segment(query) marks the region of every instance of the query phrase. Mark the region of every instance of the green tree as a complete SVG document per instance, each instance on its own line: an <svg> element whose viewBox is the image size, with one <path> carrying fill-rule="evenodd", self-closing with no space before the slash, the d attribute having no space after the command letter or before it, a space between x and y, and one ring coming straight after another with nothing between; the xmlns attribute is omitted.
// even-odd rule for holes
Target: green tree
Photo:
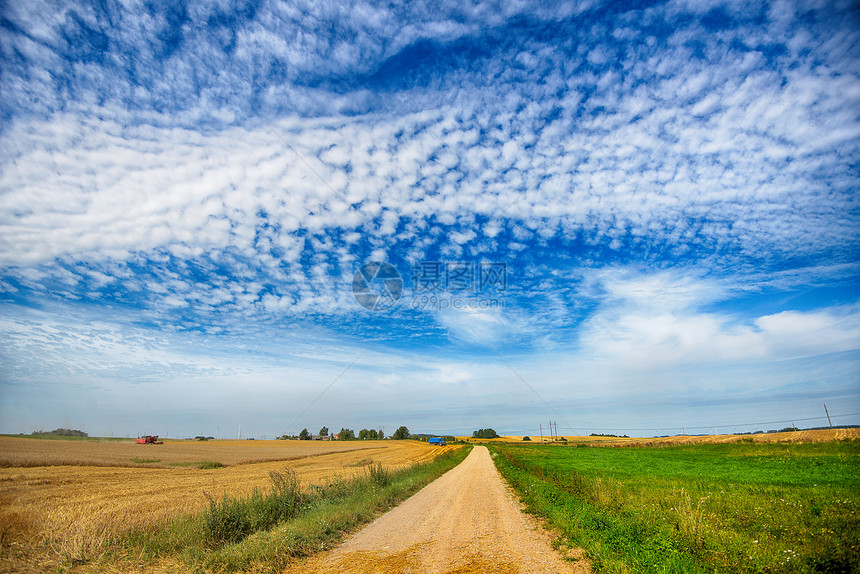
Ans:
<svg viewBox="0 0 860 574"><path fill-rule="evenodd" d="M371 428L368 432L368 437L366 437L370 440L375 440L379 439L377 431Z"/></svg>
<svg viewBox="0 0 860 574"><path fill-rule="evenodd" d="M530 437L529 436L525 436L521 439L524 441L531 441Z"/></svg>
<svg viewBox="0 0 860 574"><path fill-rule="evenodd" d="M299 440L311 440L311 436L308 430L309 429L304 428L300 433L299 436Z"/></svg>
<svg viewBox="0 0 860 574"><path fill-rule="evenodd" d="M361 440L367 440L368 438L368 430L366 429L361 429L359 432L358 439Z"/></svg>
<svg viewBox="0 0 860 574"><path fill-rule="evenodd" d="M319 432L319 436L323 437L327 437L328 435L329 430L327 427L323 426L320 430Z"/></svg>
<svg viewBox="0 0 860 574"><path fill-rule="evenodd" d="M396 440L402 440L407 439L411 436L407 427L405 426L401 426L393 434L392 438Z"/></svg>
<svg viewBox="0 0 860 574"><path fill-rule="evenodd" d="M339 440L355 440L355 435L353 430L349 429L342 428L338 434Z"/></svg>
<svg viewBox="0 0 860 574"><path fill-rule="evenodd" d="M496 438L499 436L493 428L489 428L487 429L481 429L474 431L472 437L482 439L489 439Z"/></svg>

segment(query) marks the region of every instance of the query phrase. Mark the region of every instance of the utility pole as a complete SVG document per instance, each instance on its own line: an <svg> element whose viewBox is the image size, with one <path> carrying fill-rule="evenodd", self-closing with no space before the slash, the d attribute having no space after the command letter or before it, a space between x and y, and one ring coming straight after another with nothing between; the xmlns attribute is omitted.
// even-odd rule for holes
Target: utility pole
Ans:
<svg viewBox="0 0 860 574"><path fill-rule="evenodd" d="M540 427L541 443L543 442L542 425L541 423Z"/></svg>
<svg viewBox="0 0 860 574"><path fill-rule="evenodd" d="M832 422L829 415L826 404L824 404L824 408L826 413L830 428L832 429L833 427Z"/></svg>

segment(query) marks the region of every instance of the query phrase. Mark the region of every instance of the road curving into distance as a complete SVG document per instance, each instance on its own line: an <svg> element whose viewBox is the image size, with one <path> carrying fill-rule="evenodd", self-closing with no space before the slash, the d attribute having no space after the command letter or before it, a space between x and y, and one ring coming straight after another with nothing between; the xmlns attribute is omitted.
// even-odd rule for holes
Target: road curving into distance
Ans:
<svg viewBox="0 0 860 574"><path fill-rule="evenodd" d="M552 536L540 529L533 517L524 514L495 467L486 447L476 446L463 462L397 507L382 516L333 550L314 557L302 564L293 566L289 571L311 574L330 574L346 572L357 574L421 573L432 574L510 573L549 574L588 573L591 569L584 559L566 560L551 547Z"/></svg>

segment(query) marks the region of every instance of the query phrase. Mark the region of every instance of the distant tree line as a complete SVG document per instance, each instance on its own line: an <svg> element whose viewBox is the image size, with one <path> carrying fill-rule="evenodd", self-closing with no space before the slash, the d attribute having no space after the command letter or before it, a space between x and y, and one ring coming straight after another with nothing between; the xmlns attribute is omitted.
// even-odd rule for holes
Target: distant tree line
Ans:
<svg viewBox="0 0 860 574"><path fill-rule="evenodd" d="M361 429L357 436L353 429L342 428L336 435L337 440L380 440L385 439L385 435L382 430L370 429ZM297 435L282 435L275 440L313 440L314 437L306 427ZM410 438L411 436L407 427L401 425L394 433L392 438L396 440L401 440ZM317 436L321 438L327 438L330 430L326 427L322 427Z"/></svg>
<svg viewBox="0 0 860 574"><path fill-rule="evenodd" d="M383 431L372 429L361 429L356 438L355 430L343 428L337 434L338 440L379 440L385 438Z"/></svg>
<svg viewBox="0 0 860 574"><path fill-rule="evenodd" d="M89 437L88 433L79 430L63 428L59 428L51 431L34 431L30 434L33 436L59 436L82 437Z"/></svg>
<svg viewBox="0 0 860 574"><path fill-rule="evenodd" d="M498 438L499 436L494 429L490 428L485 429L480 429L473 431L472 436L474 438L485 439L489 439Z"/></svg>
<svg viewBox="0 0 860 574"><path fill-rule="evenodd" d="M601 433L591 433L590 436L595 437L619 438L629 438L629 436L627 435L605 434Z"/></svg>

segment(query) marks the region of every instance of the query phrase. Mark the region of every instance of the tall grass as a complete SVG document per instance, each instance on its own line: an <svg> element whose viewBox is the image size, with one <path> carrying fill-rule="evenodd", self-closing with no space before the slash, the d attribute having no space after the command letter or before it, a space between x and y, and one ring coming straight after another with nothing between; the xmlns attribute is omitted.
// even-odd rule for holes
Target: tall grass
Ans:
<svg viewBox="0 0 860 574"><path fill-rule="evenodd" d="M367 476L373 484L382 487L386 487L390 485L392 481L392 476L390 471L384 468L381 463L376 463L378 464L367 467Z"/></svg>
<svg viewBox="0 0 860 574"><path fill-rule="evenodd" d="M860 444L854 442L837 443L761 445L757 444L707 445L661 448L567 448L555 446L495 446L497 466L512 486L519 492L531 512L546 517L567 545L582 547L597 573L673 572L682 573L860 573L860 475L856 472L860 461Z"/></svg>
<svg viewBox="0 0 860 574"><path fill-rule="evenodd" d="M676 519L676 528L687 540L691 547L698 549L703 547L705 534L709 526L704 505L711 495L702 497L694 504L690 495L682 487L679 493L673 491L669 499L675 501L674 506L670 507L670 511L674 512Z"/></svg>
<svg viewBox="0 0 860 574"><path fill-rule="evenodd" d="M282 472L273 471L269 473L271 488L265 494L256 488L250 496L243 498L230 498L226 493L220 501L208 496L209 507L203 516L204 541L211 547L218 547L224 544L237 542L254 532L270 528L276 524L295 515L304 501L304 497L300 491L298 479L294 471L288 469Z"/></svg>

